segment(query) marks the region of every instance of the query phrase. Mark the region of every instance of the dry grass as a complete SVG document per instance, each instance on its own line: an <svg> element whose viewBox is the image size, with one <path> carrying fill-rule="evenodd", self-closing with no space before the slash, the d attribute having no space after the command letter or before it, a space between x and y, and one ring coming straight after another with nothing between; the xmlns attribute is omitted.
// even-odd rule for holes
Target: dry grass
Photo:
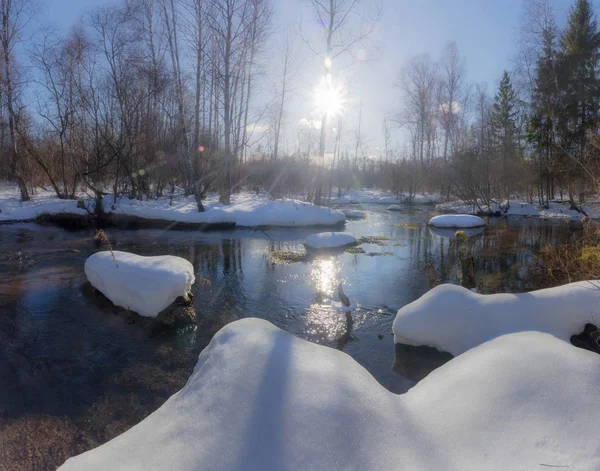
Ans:
<svg viewBox="0 0 600 471"><path fill-rule="evenodd" d="M600 278L600 226L596 223L588 220L584 225L583 233L572 242L565 244L549 244L542 248L540 255L541 263L547 273L555 282L562 283L598 279Z"/></svg>
<svg viewBox="0 0 600 471"><path fill-rule="evenodd" d="M380 246L387 246L386 241L390 241L394 239L384 236L365 236L360 238L357 242L359 244L372 244Z"/></svg>
<svg viewBox="0 0 600 471"><path fill-rule="evenodd" d="M117 268L118 268L118 264L116 259L111 245L107 235L106 234L102 229L98 229L100 230L97 230L94 236L94 241L98 243L101 243L106 244L110 252L114 262Z"/></svg>
<svg viewBox="0 0 600 471"><path fill-rule="evenodd" d="M300 262L305 261L307 256L305 252L285 251L274 251L269 254L269 257L272 263L283 264L287 264Z"/></svg>

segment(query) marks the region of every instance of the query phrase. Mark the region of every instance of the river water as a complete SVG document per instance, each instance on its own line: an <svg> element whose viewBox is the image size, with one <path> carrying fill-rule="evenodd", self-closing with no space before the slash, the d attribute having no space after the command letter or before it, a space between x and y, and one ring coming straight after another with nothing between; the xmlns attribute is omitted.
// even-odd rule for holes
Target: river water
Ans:
<svg viewBox="0 0 600 471"><path fill-rule="evenodd" d="M425 225L430 216L424 209L407 207L401 212L387 212L383 206L364 206L368 219L348 222L345 230L356 236L384 236L378 243L361 245L367 254L324 255L288 265L275 262L270 252L302 250L302 240L315 229L239 230L224 232L205 232L181 230L105 230L115 249L146 255L170 254L187 258L210 285L197 285L194 303L199 326L168 333L140 325L104 300L85 293L83 266L87 256L102 248L93 243L93 230L69 231L56 227L25 223L0 226L0 470L54 469L68 457L104 443L140 421L185 384L202 349L223 325L245 317L260 317L303 338L345 351L371 372L382 385L394 392L403 393L415 383L392 370L394 355L392 324L396 311L429 290L427 263L433 264L439 282L459 282L457 250L451 231L433 231ZM494 219L473 239L476 274L486 292L524 291L548 285L535 256L544 244L564 242L580 229L567 223L519 219ZM347 332L346 316L339 308L337 289L339 282L355 305L352 332Z"/></svg>

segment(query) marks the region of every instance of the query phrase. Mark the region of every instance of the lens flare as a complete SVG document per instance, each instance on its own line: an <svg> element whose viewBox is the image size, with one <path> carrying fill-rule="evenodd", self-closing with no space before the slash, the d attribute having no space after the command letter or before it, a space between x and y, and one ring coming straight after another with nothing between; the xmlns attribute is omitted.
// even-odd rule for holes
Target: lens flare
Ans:
<svg viewBox="0 0 600 471"><path fill-rule="evenodd" d="M325 114L329 117L336 116L342 112L344 101L344 93L343 88L334 83L330 74L327 74L327 76L321 80L319 87L315 91L315 102L317 110L320 114Z"/></svg>

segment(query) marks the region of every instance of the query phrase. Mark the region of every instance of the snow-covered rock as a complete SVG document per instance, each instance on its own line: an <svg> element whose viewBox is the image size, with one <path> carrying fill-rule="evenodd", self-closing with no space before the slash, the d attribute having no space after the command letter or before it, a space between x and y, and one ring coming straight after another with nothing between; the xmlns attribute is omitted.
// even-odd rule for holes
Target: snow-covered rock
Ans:
<svg viewBox="0 0 600 471"><path fill-rule="evenodd" d="M347 219L363 219L367 218L367 213L363 211L354 210L348 209L341 209L341 212L345 215Z"/></svg>
<svg viewBox="0 0 600 471"><path fill-rule="evenodd" d="M187 295L195 280L193 264L182 258L174 256L153 256L147 257L120 251L113 251L118 267L114 262L110 251L94 253L86 261L84 271L89 282L116 305L133 311L144 317L155 317L162 311L174 302L178 297Z"/></svg>
<svg viewBox="0 0 600 471"><path fill-rule="evenodd" d="M353 235L343 232L322 232L324 233L313 234L307 237L304 243L306 247L314 249L326 249L342 247L354 244L357 242Z"/></svg>
<svg viewBox="0 0 600 471"><path fill-rule="evenodd" d="M598 427L600 420L600 374L598 355L572 346L549 335L533 331L499 337L456 358L437 369L403 396L386 391L366 370L345 353L304 341L259 319L244 319L225 326L202 353L188 383L159 409L133 428L98 448L68 460L59 471L127 471L300 470L521 470L546 469L543 465L582 470L599 468Z"/></svg>
<svg viewBox="0 0 600 471"><path fill-rule="evenodd" d="M401 308L398 312L393 324L395 342L416 346L425 345L457 355L491 339L505 334L522 331L538 331L548 333L566 341L573 335L582 331L586 323L595 323L600 317L600 282L578 282L557 287L519 294L499 294L481 295L459 286L447 284L437 286L412 303Z"/></svg>
<svg viewBox="0 0 600 471"><path fill-rule="evenodd" d="M429 222L429 225L442 228L465 228L480 227L485 225L485 221L481 218L477 216L465 214L453 214L451 215L441 215L433 217Z"/></svg>
<svg viewBox="0 0 600 471"><path fill-rule="evenodd" d="M395 211L399 212L404 210L403 209L401 206L397 205L390 205L390 206L386 208L389 211Z"/></svg>

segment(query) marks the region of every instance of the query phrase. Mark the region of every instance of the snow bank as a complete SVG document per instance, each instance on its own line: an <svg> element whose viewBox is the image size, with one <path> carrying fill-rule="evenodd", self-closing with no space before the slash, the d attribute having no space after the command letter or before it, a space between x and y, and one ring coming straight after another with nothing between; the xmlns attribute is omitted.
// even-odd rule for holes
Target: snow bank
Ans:
<svg viewBox="0 0 600 471"><path fill-rule="evenodd" d="M399 211L397 212L403 211L403 208L401 206L397 205L391 205L387 208L385 208L389 211Z"/></svg>
<svg viewBox="0 0 600 471"><path fill-rule="evenodd" d="M263 195L257 196L251 193L234 194L233 205L225 206L219 203L216 195L211 195L205 202L205 212L199 213L193 196L176 195L171 202L171 197L164 197L154 200L140 200L123 197L119 198L113 208L113 198L109 195L104 197L104 212L125 215L146 219L193 224L232 224L242 227L274 226L281 227L332 226L345 223L345 217L342 212L295 200L271 200ZM52 215L62 213L86 216L88 211L77 208L76 200L61 200L48 191L42 191L28 202L20 202L15 187L0 188L0 222L32 220L46 214ZM93 202L86 196L85 206L93 207Z"/></svg>
<svg viewBox="0 0 600 471"><path fill-rule="evenodd" d="M477 216L464 214L458 214L456 215L441 215L433 217L429 222L429 225L441 228L465 228L480 227L485 225L485 221L481 218Z"/></svg>
<svg viewBox="0 0 600 471"><path fill-rule="evenodd" d="M573 335L582 331L586 323L596 323L600 317L600 282L579 282L552 288L520 294L501 294L481 295L459 286L446 284L435 287L417 300L401 308L398 312L393 324L393 330L396 342L415 346L426 345L457 355L491 339L507 333L532 330L548 333L566 341Z"/></svg>
<svg viewBox="0 0 600 471"><path fill-rule="evenodd" d="M36 195L32 196L30 201L26 202L21 202L18 195L18 191L14 188L10 187L0 189L0 222L25 221L33 220L42 215L69 214L84 216L88 214L86 210L78 208L76 200L68 200L60 199L50 192L45 191L41 191Z"/></svg>
<svg viewBox="0 0 600 471"><path fill-rule="evenodd" d="M423 194L413 195L412 199L407 195L403 194L398 196L381 190L368 190L370 189L355 190L351 189L344 192L341 197L333 197L331 202L338 204L389 204L407 203L418 204L433 204L438 202L442 199L439 195Z"/></svg>
<svg viewBox="0 0 600 471"><path fill-rule="evenodd" d="M350 234L343 232L322 232L324 233L313 234L307 237L304 243L308 248L317 249L323 249L343 247L354 244L358 241Z"/></svg>
<svg viewBox="0 0 600 471"><path fill-rule="evenodd" d="M250 198L225 206L215 202L207 202L205 212L198 212L193 197L187 198L170 207L168 199L162 199L151 201L141 201L122 198L111 212L135 216L147 219L161 220L194 224L233 224L242 227L276 226L281 227L330 226L345 223L345 217L343 213L327 208L295 200L276 200L272 201L264 197L260 196Z"/></svg>
<svg viewBox="0 0 600 471"><path fill-rule="evenodd" d="M570 208L569 202L551 201L548 208L542 208L536 204L532 204L525 201L517 200L511 202L507 211L500 204L496 203L491 204L489 210L493 213L499 212L503 215L510 217L528 217L542 219L555 219L580 220L583 215L579 212ZM438 204L435 208L438 212L456 213L475 214L479 211L478 207L459 200L442 204ZM584 205L584 210L588 216L595 218L600 218L600 207L596 201L589 204ZM482 209L487 210L488 208L482 204Z"/></svg>
<svg viewBox="0 0 600 471"><path fill-rule="evenodd" d="M528 332L500 337L457 357L429 375L406 394L398 396L384 389L366 370L345 353L304 341L259 319L244 319L224 327L202 353L188 383L159 409L133 428L98 448L68 460L59 471L150 470L190 471L201 470L365 470L388 469L427 470L521 470L546 469L541 465L596 470L600 461L597 432L600 419L600 374L597 355L569 345L547 334Z"/></svg>
<svg viewBox="0 0 600 471"><path fill-rule="evenodd" d="M178 296L186 296L195 280L194 269L190 262L182 258L174 256L156 256L146 257L126 252L114 251L118 267L115 264L109 251L95 253L86 260L84 271L88 281L116 305L129 309L145 317L155 317L163 310L173 303Z"/></svg>

